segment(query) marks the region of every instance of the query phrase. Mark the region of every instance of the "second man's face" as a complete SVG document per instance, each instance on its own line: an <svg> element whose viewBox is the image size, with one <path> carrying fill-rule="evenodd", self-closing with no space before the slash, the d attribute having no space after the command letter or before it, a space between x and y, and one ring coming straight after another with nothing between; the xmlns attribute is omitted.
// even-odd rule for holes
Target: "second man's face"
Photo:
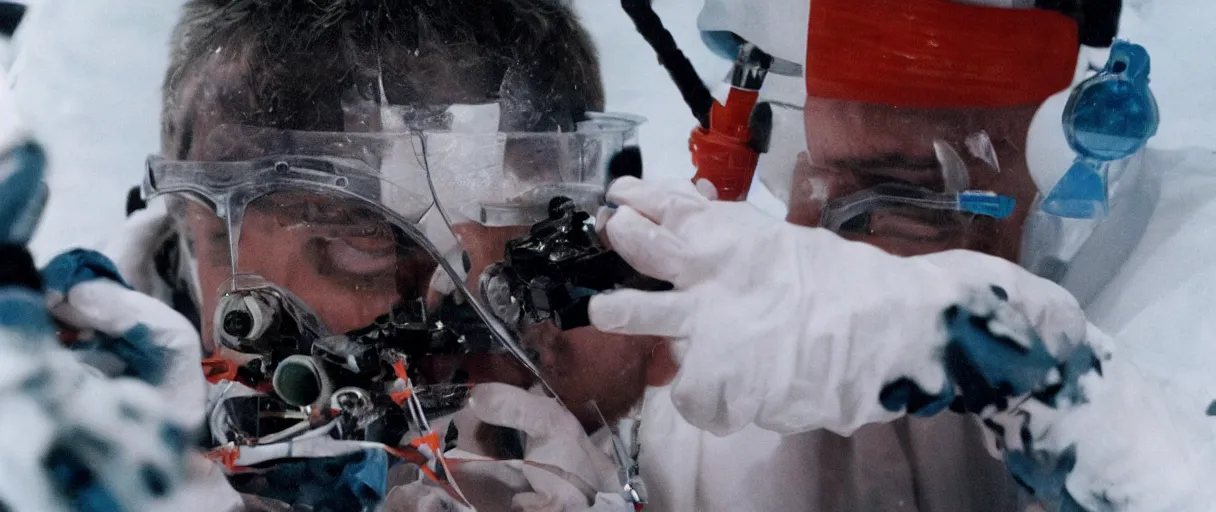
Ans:
<svg viewBox="0 0 1216 512"><path fill-rule="evenodd" d="M916 255L961 248L975 250L1017 261L1023 223L1037 190L1026 168L1024 152L1027 129L1037 108L1032 106L1000 109L916 109L811 97L807 99L804 113L808 154L800 156L791 187L789 221L802 225L819 226L824 203L882 184L901 184L941 192L947 187L934 142L946 143L960 156L969 182L967 189L988 190L1016 199L1015 213L1001 221L986 217L961 218L954 212L908 207L879 209L845 226L840 233L847 238L869 243L897 255ZM990 148L968 148L986 139Z"/></svg>

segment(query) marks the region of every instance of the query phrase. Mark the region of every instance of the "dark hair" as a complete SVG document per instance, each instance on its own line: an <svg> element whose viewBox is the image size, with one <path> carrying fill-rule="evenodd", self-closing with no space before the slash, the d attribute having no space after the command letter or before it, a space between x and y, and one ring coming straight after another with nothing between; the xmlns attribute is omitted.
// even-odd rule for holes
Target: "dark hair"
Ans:
<svg viewBox="0 0 1216 512"><path fill-rule="evenodd" d="M166 156L184 158L195 135L190 132L196 119L207 116L227 122L282 129L342 131L349 97L354 92L364 101L421 107L499 101L503 108L501 129L508 131L569 130L588 111L603 110L603 92L595 48L574 14L563 0L193 0L187 3L172 36L170 64L163 85L162 148Z"/></svg>

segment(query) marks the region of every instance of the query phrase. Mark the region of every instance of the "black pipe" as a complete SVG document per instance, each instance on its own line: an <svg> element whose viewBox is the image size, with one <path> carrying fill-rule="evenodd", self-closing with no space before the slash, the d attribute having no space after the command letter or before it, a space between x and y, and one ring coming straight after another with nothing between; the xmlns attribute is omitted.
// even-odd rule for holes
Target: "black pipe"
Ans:
<svg viewBox="0 0 1216 512"><path fill-rule="evenodd" d="M703 128L709 129L710 111L715 101L709 90L699 76L692 64L679 48L670 32L664 27L660 18L653 9L649 0L621 0L622 7L633 21L637 30L656 52L663 66L671 77L695 117Z"/></svg>

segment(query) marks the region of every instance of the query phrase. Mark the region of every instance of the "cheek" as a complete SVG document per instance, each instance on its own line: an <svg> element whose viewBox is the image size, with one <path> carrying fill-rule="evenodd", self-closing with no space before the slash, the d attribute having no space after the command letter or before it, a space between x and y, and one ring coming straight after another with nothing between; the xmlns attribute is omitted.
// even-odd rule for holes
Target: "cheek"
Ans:
<svg viewBox="0 0 1216 512"><path fill-rule="evenodd" d="M562 399L584 426L591 430L599 427L601 415L610 422L625 415L644 395L648 379L648 362L653 345L650 338L629 337L602 333L589 328L571 331L561 352L561 360L556 363L563 369L547 379Z"/></svg>
<svg viewBox="0 0 1216 512"><path fill-rule="evenodd" d="M468 258L470 268L466 280L466 287L476 295L479 290L478 281L483 271L490 265L503 260L506 243L511 240L522 236L528 231L528 227L488 228L473 224L460 224L453 227L459 241Z"/></svg>
<svg viewBox="0 0 1216 512"><path fill-rule="evenodd" d="M567 333L568 342L564 344L565 358L589 378L597 379L602 378L607 379L630 378L642 367L650 349L649 345L638 342L640 338L604 333L591 328L580 328Z"/></svg>
<svg viewBox="0 0 1216 512"><path fill-rule="evenodd" d="M602 406L615 403L631 403L640 397L645 388L647 361L651 346L638 342L643 339L602 333L591 328L583 328L564 333L539 350L542 368L546 379L570 406L594 401Z"/></svg>
<svg viewBox="0 0 1216 512"><path fill-rule="evenodd" d="M200 290L202 301L200 314L201 334L206 347L215 347L213 328L214 313L217 303L217 294L219 286L231 275L227 267L219 268L200 260L198 270Z"/></svg>

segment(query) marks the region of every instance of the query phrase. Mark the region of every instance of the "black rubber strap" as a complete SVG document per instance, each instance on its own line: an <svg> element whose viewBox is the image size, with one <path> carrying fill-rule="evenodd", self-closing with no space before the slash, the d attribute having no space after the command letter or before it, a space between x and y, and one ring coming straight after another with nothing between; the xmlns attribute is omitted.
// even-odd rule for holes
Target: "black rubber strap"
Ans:
<svg viewBox="0 0 1216 512"><path fill-rule="evenodd" d="M670 32L664 27L661 20L650 4L650 0L621 0L622 7L633 21L637 30L656 52L661 63L668 72L686 102L702 127L708 130L710 111L714 102L714 98L695 70L692 64L679 48Z"/></svg>
<svg viewBox="0 0 1216 512"><path fill-rule="evenodd" d="M140 187L136 186L131 188L128 192L126 203L126 215L129 216L135 212L146 208L147 204L143 199Z"/></svg>

